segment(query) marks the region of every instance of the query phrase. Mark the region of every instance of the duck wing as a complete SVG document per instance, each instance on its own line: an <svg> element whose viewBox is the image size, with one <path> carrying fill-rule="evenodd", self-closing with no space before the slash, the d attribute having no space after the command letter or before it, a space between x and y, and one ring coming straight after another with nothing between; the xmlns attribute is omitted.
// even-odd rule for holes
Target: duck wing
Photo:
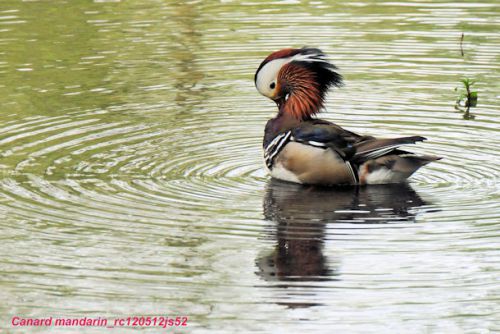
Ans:
<svg viewBox="0 0 500 334"><path fill-rule="evenodd" d="M291 130L291 140L312 146L332 149L338 153L344 160L353 162L358 165L369 160L374 159L390 154L413 154L411 153L397 149L403 145L414 144L426 140L426 138L421 136L413 136L385 139L380 139L370 136L360 135L345 129L333 123L319 119L316 119L304 122Z"/></svg>
<svg viewBox="0 0 500 334"><path fill-rule="evenodd" d="M351 159L355 155L356 151L355 144L363 140L365 137L344 129L342 127L324 120L316 119L301 123L291 130L291 140L311 146L323 148L329 148L335 151L346 161Z"/></svg>
<svg viewBox="0 0 500 334"><path fill-rule="evenodd" d="M414 144L426 140L426 138L421 136L408 136L410 137L405 137L386 139L379 139L373 138L359 141L354 144L356 151L355 156L354 154L353 159L357 164L362 163L369 160L374 159L390 154L411 154L411 153L404 151L399 150L398 148L403 145Z"/></svg>

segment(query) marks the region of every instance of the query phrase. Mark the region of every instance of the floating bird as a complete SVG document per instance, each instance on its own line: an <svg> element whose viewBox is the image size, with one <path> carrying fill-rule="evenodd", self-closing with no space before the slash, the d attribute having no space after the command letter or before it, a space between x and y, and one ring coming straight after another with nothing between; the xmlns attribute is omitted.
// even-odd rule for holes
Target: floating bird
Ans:
<svg viewBox="0 0 500 334"><path fill-rule="evenodd" d="M328 121L313 117L323 109L326 94L331 87L340 87L344 79L337 71L337 67L329 62L325 54L320 49L304 47L300 49L289 48L271 53L258 67L254 78L257 91L277 103L278 115L267 122L263 142L265 164L273 178L304 184L333 185L357 185L395 183L403 182L421 167L441 157L414 154L400 149L401 145L412 144L427 139L420 136L414 136L386 139L380 139L370 136L356 134Z"/></svg>

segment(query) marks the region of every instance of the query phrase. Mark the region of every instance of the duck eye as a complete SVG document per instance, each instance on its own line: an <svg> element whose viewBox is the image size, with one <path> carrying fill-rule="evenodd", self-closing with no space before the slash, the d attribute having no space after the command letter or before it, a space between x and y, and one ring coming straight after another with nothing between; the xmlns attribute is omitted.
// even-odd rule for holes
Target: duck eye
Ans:
<svg viewBox="0 0 500 334"><path fill-rule="evenodd" d="M270 85L270 89L274 89L276 85L275 82L272 82Z"/></svg>

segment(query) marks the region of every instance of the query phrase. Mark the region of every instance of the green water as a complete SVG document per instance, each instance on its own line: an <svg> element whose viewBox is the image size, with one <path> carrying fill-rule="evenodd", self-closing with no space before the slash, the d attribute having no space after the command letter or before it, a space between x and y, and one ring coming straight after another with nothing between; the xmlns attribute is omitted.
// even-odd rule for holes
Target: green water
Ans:
<svg viewBox="0 0 500 334"><path fill-rule="evenodd" d="M462 2L434 1L279 1L273 2L203 1L119 1L1 0L0 9L0 331L9 333L46 332L68 333L64 328L13 328L11 317L125 317L135 315L189 316L188 328L166 330L194 333L333 333L486 333L499 331L500 213L499 169L500 89L500 7L496 1ZM266 55L282 47L316 46L328 53L346 79L346 86L330 94L323 117L354 131L379 136L424 135L429 141L412 149L445 157L415 174L409 185L333 190L317 189L270 181L262 164L261 139L265 122L277 111L275 105L258 94L253 84L254 71ZM479 97L474 120L466 120L453 108L462 77L474 78ZM80 327L73 332L104 333L111 329ZM140 331L141 327L113 329L125 333ZM143 332L159 333L159 328L141 328ZM463 56L460 50L460 36L464 32Z"/></svg>

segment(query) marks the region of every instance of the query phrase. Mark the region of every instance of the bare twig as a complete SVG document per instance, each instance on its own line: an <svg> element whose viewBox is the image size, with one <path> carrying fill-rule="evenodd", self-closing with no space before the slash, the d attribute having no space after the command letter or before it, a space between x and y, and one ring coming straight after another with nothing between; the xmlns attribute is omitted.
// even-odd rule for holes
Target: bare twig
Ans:
<svg viewBox="0 0 500 334"><path fill-rule="evenodd" d="M460 44L460 48L462 57L464 57L463 43L464 39L464 33L461 34Z"/></svg>

